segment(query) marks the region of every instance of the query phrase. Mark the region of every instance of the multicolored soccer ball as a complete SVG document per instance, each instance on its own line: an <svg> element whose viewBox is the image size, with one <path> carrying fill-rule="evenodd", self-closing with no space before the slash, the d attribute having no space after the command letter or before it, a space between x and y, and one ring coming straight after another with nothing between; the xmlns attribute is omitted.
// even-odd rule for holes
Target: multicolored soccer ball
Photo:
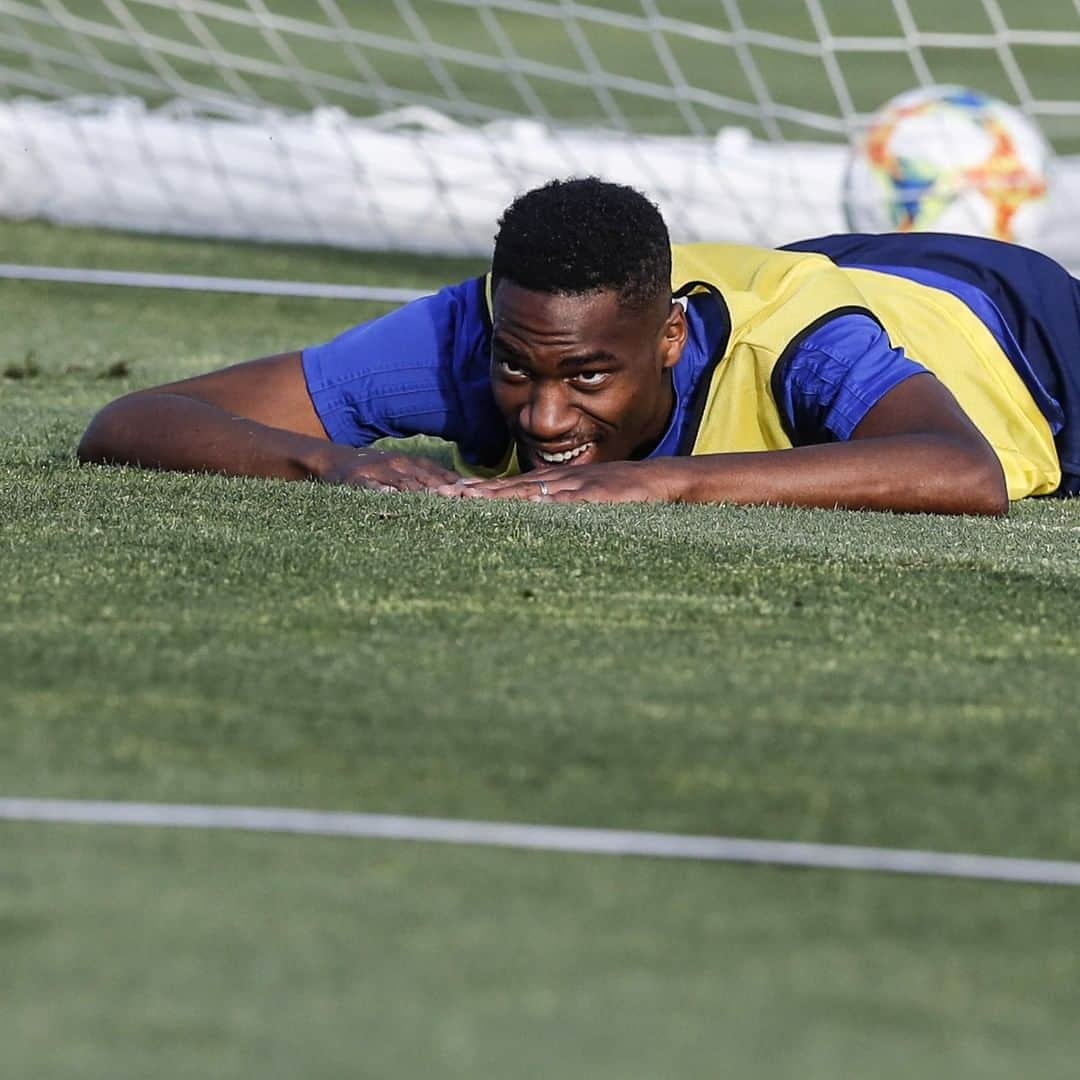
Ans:
<svg viewBox="0 0 1080 1080"><path fill-rule="evenodd" d="M1019 110L987 95L963 88L947 86L914 90L892 99L877 114L852 152L845 181L844 208L850 230L859 232L932 231L972 234L1037 246L1048 203L1048 174L1052 153L1038 128Z"/></svg>

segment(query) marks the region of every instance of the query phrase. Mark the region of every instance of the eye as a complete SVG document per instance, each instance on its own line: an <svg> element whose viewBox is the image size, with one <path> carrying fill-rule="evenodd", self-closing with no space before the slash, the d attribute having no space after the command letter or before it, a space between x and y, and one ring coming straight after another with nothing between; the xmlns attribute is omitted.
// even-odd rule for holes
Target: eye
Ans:
<svg viewBox="0 0 1080 1080"><path fill-rule="evenodd" d="M525 369L512 359L496 357L495 361L495 365L499 373L503 378L520 381L526 378L528 374Z"/></svg>
<svg viewBox="0 0 1080 1080"><path fill-rule="evenodd" d="M573 376L573 381L579 385L586 388L596 388L603 384L610 376L610 372L600 371L593 372L581 372Z"/></svg>

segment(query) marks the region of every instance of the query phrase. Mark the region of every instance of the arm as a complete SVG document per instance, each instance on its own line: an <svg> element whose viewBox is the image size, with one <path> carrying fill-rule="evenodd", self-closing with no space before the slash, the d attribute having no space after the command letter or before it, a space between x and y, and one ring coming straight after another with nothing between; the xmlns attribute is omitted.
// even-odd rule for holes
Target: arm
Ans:
<svg viewBox="0 0 1080 1080"><path fill-rule="evenodd" d="M943 384L929 373L912 376L888 392L860 421L850 441L755 454L729 455L730 461L719 463L709 458L674 459L686 464L676 483L686 501L765 502L807 506L961 514L998 515L1008 513L1008 500L1002 469L992 449Z"/></svg>
<svg viewBox="0 0 1080 1080"><path fill-rule="evenodd" d="M765 503L816 507L997 515L1008 513L1008 500L1002 471L995 453L946 388L931 374L913 375L891 389L865 415L848 441L773 451L666 458L539 470L514 479L443 488L443 492L540 498L538 484L543 479L552 501L663 501Z"/></svg>
<svg viewBox="0 0 1080 1080"><path fill-rule="evenodd" d="M110 403L94 417L79 443L78 454L80 461L296 480L311 479L373 488L418 489L454 479L454 474L432 462L409 455L383 453L330 442L307 393L299 352L273 356L131 394Z"/></svg>

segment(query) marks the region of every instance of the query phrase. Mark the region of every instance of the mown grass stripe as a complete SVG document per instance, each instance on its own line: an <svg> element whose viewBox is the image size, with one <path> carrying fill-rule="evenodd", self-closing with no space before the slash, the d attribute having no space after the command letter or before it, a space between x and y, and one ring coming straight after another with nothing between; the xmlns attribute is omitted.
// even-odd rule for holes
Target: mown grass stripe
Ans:
<svg viewBox="0 0 1080 1080"><path fill-rule="evenodd" d="M820 869L838 869L1051 885L1080 886L1080 863L955 853L620 830L505 823L361 813L249 807L68 800L0 798L0 821L192 828L390 839L576 853L749 863Z"/></svg>

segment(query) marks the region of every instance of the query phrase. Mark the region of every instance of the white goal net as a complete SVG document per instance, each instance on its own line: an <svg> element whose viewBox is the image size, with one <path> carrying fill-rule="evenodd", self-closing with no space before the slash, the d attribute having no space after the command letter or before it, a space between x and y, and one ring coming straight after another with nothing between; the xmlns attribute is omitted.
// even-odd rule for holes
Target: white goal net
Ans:
<svg viewBox="0 0 1080 1080"><path fill-rule="evenodd" d="M593 174L633 184L657 199L677 239L717 239L772 244L843 229L842 189L849 144L884 100L913 87L955 82L1001 97L1037 123L1058 152L1045 247L1075 265L1080 259L1080 20L1080 0L880 0L592 0L0 0L0 215L168 233L331 244L371 249L487 253L499 211L515 194L552 176Z"/></svg>

